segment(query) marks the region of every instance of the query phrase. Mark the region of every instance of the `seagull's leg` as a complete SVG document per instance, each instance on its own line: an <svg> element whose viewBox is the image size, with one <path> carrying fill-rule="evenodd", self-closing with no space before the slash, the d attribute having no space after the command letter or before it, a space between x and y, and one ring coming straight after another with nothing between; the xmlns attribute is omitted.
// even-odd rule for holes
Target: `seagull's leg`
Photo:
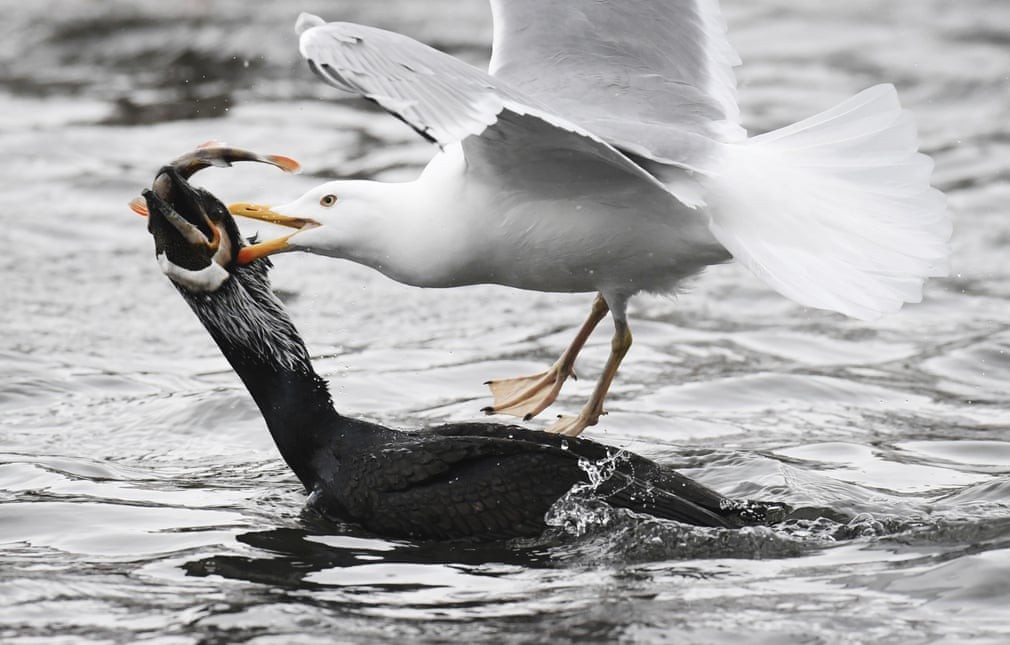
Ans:
<svg viewBox="0 0 1010 645"><path fill-rule="evenodd" d="M528 421L551 405L556 399L564 383L570 375L574 378L574 363L578 354L599 322L607 315L609 308L602 295L598 295L594 301L590 314L569 346L558 360L545 372L530 376L488 381L488 385L494 398L494 405L482 409L487 414L507 414L522 417Z"/></svg>
<svg viewBox="0 0 1010 645"><path fill-rule="evenodd" d="M621 362L632 344L632 336L625 316L623 302L620 307L613 307L615 331L612 341L612 349L603 373L598 381L591 397L580 413L575 416L559 416L558 420L545 429L548 432L556 433L568 436L578 436L586 427L594 425L598 422L599 417L606 414L603 408L603 403Z"/></svg>

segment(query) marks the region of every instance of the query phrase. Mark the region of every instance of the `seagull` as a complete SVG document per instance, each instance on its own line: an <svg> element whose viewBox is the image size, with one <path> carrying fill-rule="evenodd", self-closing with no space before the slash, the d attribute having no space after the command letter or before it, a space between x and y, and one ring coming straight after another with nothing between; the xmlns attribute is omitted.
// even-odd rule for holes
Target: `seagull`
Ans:
<svg viewBox="0 0 1010 645"><path fill-rule="evenodd" d="M438 147L417 180L397 183L355 180L328 181L286 205L231 204L231 213L295 228L293 233L241 249L241 263L276 253L297 250L358 262L405 284L434 288L493 283L537 292L596 293L588 317L559 359L542 374L489 381L494 403L483 411L532 419L556 400L590 334L609 313L615 325L609 358L588 401L576 416L560 416L546 430L575 437L605 414L603 401L632 342L627 313L629 299L641 292L668 294L710 265L737 260L773 289L800 304L868 321L920 300L926 278L947 275L951 227L943 194L929 185L933 162L918 151L916 124L890 84L876 85L824 112L777 130L751 137L742 126L733 68L738 65L717 0L491 0L495 38L487 73L403 35L371 27L302 14L296 22L300 51L312 71L332 86L375 103Z"/></svg>

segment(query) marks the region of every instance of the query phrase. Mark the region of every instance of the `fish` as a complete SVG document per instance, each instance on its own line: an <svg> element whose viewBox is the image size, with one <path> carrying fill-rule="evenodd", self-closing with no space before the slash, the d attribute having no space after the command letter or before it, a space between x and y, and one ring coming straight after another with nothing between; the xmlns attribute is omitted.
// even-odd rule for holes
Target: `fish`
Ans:
<svg viewBox="0 0 1010 645"><path fill-rule="evenodd" d="M187 180L200 170L211 167L231 167L235 162L246 161L263 163L274 166L290 174L298 174L302 169L298 162L288 156L269 154L265 155L240 148L233 147L218 141L209 141L198 146L193 150L182 155L162 168L157 175L152 185L152 191L170 203L174 184L163 171L170 168L182 178ZM137 197L129 202L130 209L139 215L147 217L149 213L145 199L141 197Z"/></svg>

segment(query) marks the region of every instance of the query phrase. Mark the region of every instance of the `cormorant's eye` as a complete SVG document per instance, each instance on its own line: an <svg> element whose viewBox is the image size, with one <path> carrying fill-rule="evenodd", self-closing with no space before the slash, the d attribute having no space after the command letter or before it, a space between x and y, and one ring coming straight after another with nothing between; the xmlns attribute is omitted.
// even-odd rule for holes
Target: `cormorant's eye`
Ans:
<svg viewBox="0 0 1010 645"><path fill-rule="evenodd" d="M325 207L330 207L334 205L337 201L336 195L331 194L327 194L320 199L320 204Z"/></svg>

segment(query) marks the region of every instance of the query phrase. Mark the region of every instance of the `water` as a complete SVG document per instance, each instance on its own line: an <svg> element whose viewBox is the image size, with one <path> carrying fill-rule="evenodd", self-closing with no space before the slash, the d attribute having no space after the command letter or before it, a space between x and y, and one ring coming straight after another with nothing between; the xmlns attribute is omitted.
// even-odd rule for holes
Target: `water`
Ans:
<svg viewBox="0 0 1010 645"><path fill-rule="evenodd" d="M758 132L809 115L877 82L894 81L917 120L955 219L954 276L929 283L926 302L875 324L797 308L733 265L712 269L678 299L640 298L631 309L636 341L614 389L609 416L588 435L668 463L729 495L778 500L835 511L778 527L735 532L690 528L613 511L576 494L552 511L553 528L537 541L473 546L388 541L302 514L304 496L278 456L253 405L205 333L157 269L145 226L125 206L163 162L207 139L298 157L308 171L297 179L252 165L200 175L223 200L285 201L328 175L409 177L432 151L407 128L358 104L321 101L331 93L298 62L291 26L299 9L402 30L480 65L488 55L490 20L483 0L290 2L0 1L0 114L3 332L0 353L0 640L7 642L188 642L553 641L840 643L1006 642L1010 635L1010 264L1010 75L1010 6L998 0L793 3L782 0L725 1L733 42L743 56L741 102L747 126ZM274 279L343 411L401 427L475 418L488 401L482 380L539 370L559 353L588 309L590 297L531 294L490 287L431 292L403 287L349 263L293 256L278 258ZM595 336L578 367L585 378L567 389L557 409L574 412L602 367L609 339Z"/></svg>

